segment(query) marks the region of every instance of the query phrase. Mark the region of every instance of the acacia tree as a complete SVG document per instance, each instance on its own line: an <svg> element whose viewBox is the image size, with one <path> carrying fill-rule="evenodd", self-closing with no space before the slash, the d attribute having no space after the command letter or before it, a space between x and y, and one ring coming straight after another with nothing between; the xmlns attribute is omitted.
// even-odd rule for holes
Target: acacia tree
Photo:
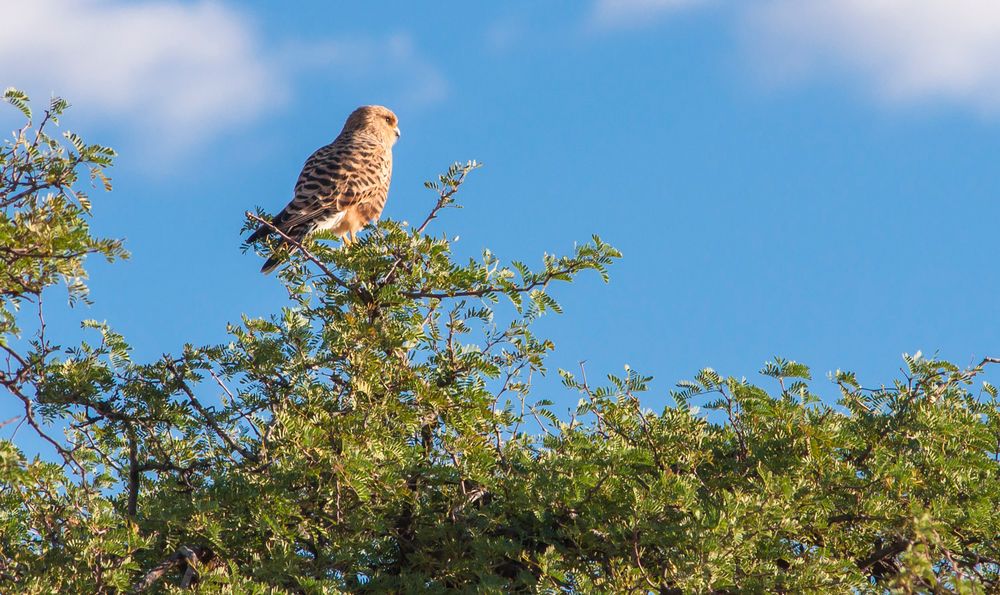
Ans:
<svg viewBox="0 0 1000 595"><path fill-rule="evenodd" d="M623 592L698 593L837 591L985 593L1000 590L1000 422L996 389L972 386L992 359L965 371L942 361L907 356L904 377L876 389L865 389L852 373L836 373L840 402L824 403L810 390L810 372L803 364L775 358L761 372L775 381L775 392L706 369L672 393L671 405L652 412L638 399L650 380L633 371L592 385L583 372L559 371L567 388L581 395L577 408L562 415L532 393L531 376L545 372L545 357L555 346L530 330L535 318L561 309L547 289L589 270L604 276L619 253L596 237L566 257L545 256L537 270L484 253L482 259L457 263L447 238L431 234L433 220L456 204L457 192L476 164L455 165L432 184L428 218L415 228L387 220L346 249L311 240L294 248L279 278L288 291L288 305L268 319L242 318L221 346L193 347L150 363L134 362L127 341L104 323L84 322L96 339L70 348L53 345L39 319L44 288L63 283L74 298L85 297L85 256L124 257L120 243L91 238L79 176L87 172L102 184L113 153L69 134L64 144L47 133L67 105L56 99L37 124L24 127L0 152L1 349L0 386L23 410L14 423L27 425L55 451L51 457L29 459L10 439L0 444L0 592L159 592L196 587L206 591L319 593L349 591ZM32 119L25 95L9 90L5 97ZM261 213L247 213L247 229L268 221ZM277 239L255 248L265 254L282 247Z"/></svg>

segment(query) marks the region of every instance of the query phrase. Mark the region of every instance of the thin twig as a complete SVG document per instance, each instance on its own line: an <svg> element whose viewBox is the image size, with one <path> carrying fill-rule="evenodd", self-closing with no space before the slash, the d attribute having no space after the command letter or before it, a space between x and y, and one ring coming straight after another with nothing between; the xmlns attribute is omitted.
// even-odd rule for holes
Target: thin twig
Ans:
<svg viewBox="0 0 1000 595"><path fill-rule="evenodd" d="M167 367L174 376L180 388L187 396L192 406L205 418L206 422L214 432L218 436L233 450L239 453L246 459L256 462L258 459L256 455L240 446L232 437L219 426L214 417L199 401L185 381L183 377L170 358L164 358Z"/></svg>
<svg viewBox="0 0 1000 595"><path fill-rule="evenodd" d="M186 546L181 546L175 553L149 571L142 579L133 586L133 593L139 593L150 588L161 579L169 571L183 563L187 564L188 568L182 581L187 583L185 587L190 586L191 580L188 576L199 559L210 552L204 548L193 548Z"/></svg>
<svg viewBox="0 0 1000 595"><path fill-rule="evenodd" d="M415 231L416 235L423 234L430 222L438 217L438 213L454 201L454 197L463 183L468 172L466 171L453 180L453 184L449 185L449 189L443 192L439 192L439 197L435 204L422 223ZM390 269L378 284L379 289L393 280L396 271L398 267L404 260L403 256L397 256L397 257Z"/></svg>
<svg viewBox="0 0 1000 595"><path fill-rule="evenodd" d="M510 287L503 287L494 285L475 289L439 292L429 291L401 292L403 296L414 299L428 298L433 299L440 299L460 297L481 297L494 293L508 292L525 293L540 287L546 287L554 278L575 272L575 269L567 268L547 272L543 277L525 285Z"/></svg>

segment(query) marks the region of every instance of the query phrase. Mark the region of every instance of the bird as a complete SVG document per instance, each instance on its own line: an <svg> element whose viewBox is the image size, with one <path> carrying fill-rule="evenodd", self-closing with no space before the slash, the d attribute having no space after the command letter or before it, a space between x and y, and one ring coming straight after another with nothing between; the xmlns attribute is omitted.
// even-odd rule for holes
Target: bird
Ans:
<svg viewBox="0 0 1000 595"><path fill-rule="evenodd" d="M316 150L306 161L296 183L292 199L270 223L290 239L300 242L315 231L328 230L341 237L346 246L355 241L357 233L367 224L378 220L386 204L392 173L392 148L401 135L397 116L389 108L378 105L360 106L349 115L342 130L333 142ZM249 244L267 237L275 231L269 226L261 224L247 240ZM263 265L260 272L267 274L274 270L282 260L281 255L272 255Z"/></svg>

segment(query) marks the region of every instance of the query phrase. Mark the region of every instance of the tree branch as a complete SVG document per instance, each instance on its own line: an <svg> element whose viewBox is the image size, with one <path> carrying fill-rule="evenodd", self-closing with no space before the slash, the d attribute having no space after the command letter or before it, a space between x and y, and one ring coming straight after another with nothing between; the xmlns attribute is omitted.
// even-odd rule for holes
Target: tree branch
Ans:
<svg viewBox="0 0 1000 595"><path fill-rule="evenodd" d="M910 546L910 540L900 539L894 541L887 545L878 549L868 556L856 561L858 568L862 570L866 570L876 564L884 560L895 556L905 551Z"/></svg>
<svg viewBox="0 0 1000 595"><path fill-rule="evenodd" d="M418 235L422 234L428 226L432 220L436 219L440 211L454 201L454 197L463 183L470 169L464 171L449 184L448 189L443 192L439 191L439 197L435 204L422 223L414 232ZM399 266L404 260L402 256L398 256L389 270L379 283L378 286L380 288L391 282L396 271Z"/></svg>
<svg viewBox="0 0 1000 595"><path fill-rule="evenodd" d="M137 512L140 478L141 477L138 460L138 443L134 428L130 424L128 428L129 464L127 514L130 518L135 519Z"/></svg>
<svg viewBox="0 0 1000 595"><path fill-rule="evenodd" d="M182 579L181 588L188 588L195 577L194 565L198 563L199 559L212 556L208 548L181 546L175 553L152 569L138 582L133 586L132 593L138 593L147 590L160 580L166 573L182 564L187 564L187 569Z"/></svg>
<svg viewBox="0 0 1000 595"><path fill-rule="evenodd" d="M426 291L400 292L403 296L414 299L428 298L435 299L441 299L459 297L481 297L493 293L506 293L510 292L525 293L540 287L544 287L556 277L576 272L575 268L566 268L547 272L540 278L522 286L504 287L495 285L474 289L455 291Z"/></svg>
<svg viewBox="0 0 1000 595"><path fill-rule="evenodd" d="M243 448L225 431L219 425L214 418L200 402L186 383L183 377L173 362L167 356L164 359L167 367L174 376L180 388L187 396L191 404L204 418L212 430L233 450L237 452L247 460L257 462L258 458L255 454Z"/></svg>

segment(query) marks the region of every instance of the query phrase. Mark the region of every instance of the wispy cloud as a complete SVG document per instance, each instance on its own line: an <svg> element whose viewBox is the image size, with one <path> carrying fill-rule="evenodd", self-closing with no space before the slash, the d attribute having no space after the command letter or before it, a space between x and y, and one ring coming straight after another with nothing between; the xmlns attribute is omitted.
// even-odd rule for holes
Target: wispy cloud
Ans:
<svg viewBox="0 0 1000 595"><path fill-rule="evenodd" d="M517 18L507 17L488 25L483 34L486 49L494 54L503 54L517 47L524 39L527 33L525 22Z"/></svg>
<svg viewBox="0 0 1000 595"><path fill-rule="evenodd" d="M590 16L590 25L597 28L610 29L618 29L647 24L662 15L706 4L712 0L596 0L593 5Z"/></svg>
<svg viewBox="0 0 1000 595"><path fill-rule="evenodd" d="M1000 113L1000 1L984 0L717 0L592 0L589 25L617 29L654 22L657 17L715 4L735 17L719 24L737 23L745 43L741 46L759 74L770 82L786 83L814 79L829 79L844 83L886 103L940 101L991 113Z"/></svg>
<svg viewBox="0 0 1000 595"><path fill-rule="evenodd" d="M0 37L0 84L21 87L37 95L55 93L68 98L90 116L129 129L136 129L143 135L155 134L160 152L186 147L256 120L290 101L299 79L318 75L304 66L319 61L338 66L319 74L334 82L369 77L374 73L405 86L405 96L413 103L434 103L446 97L448 85L443 75L420 54L412 39L404 35L362 40L267 41L255 22L236 7L216 1L33 0L3 3L0 13L6 29Z"/></svg>
<svg viewBox="0 0 1000 595"><path fill-rule="evenodd" d="M310 77L321 76L330 80L357 82L380 87L389 86L391 92L412 107L419 107L438 103L447 98L450 91L449 84L443 74L422 54L411 36L407 34L396 34L380 38L351 38L320 41L292 42L286 45L280 53L280 60L286 70Z"/></svg>
<svg viewBox="0 0 1000 595"><path fill-rule="evenodd" d="M755 61L767 76L786 80L831 75L855 81L880 99L892 102L943 100L990 112L1000 111L1000 3L991 0L785 0L768 0L746 11L748 37Z"/></svg>
<svg viewBox="0 0 1000 595"><path fill-rule="evenodd" d="M102 0L34 0L7 3L0 11L8 25L0 39L0 67L5 83L37 92L60 94L96 113L160 133L166 143L183 143L227 128L254 117L285 100L289 91L272 66L267 63L251 23L239 13L213 2L182 3L174 2L125 3Z"/></svg>

